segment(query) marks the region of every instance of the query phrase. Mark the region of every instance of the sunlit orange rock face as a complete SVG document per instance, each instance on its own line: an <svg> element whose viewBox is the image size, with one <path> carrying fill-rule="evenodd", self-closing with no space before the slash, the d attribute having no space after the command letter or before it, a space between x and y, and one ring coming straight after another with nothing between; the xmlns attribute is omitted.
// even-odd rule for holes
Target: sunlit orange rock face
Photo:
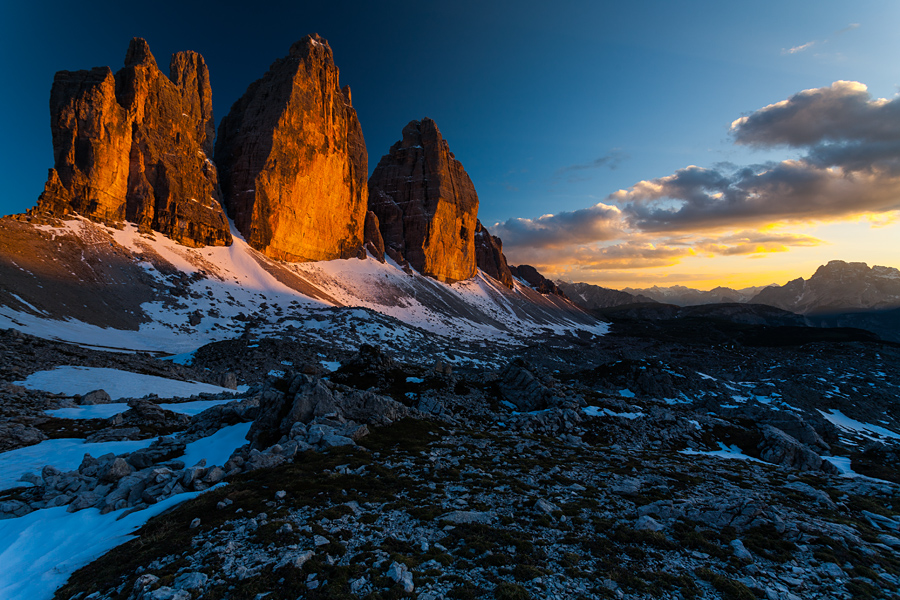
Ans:
<svg viewBox="0 0 900 600"><path fill-rule="evenodd" d="M412 121L403 129L402 137L379 162L369 181L369 207L378 218L386 252L396 260L405 260L418 271L444 282L453 282L474 277L476 270L475 234L478 200L474 185L461 164L450 151L434 121L427 118L420 121Z"/></svg>
<svg viewBox="0 0 900 600"><path fill-rule="evenodd" d="M193 51L173 54L168 78L159 69L146 41L135 37L128 48L124 67L114 75L108 67L72 72L57 72L51 92L50 109L55 163L38 203L37 210L63 215L74 212L100 222L132 221L145 230L156 230L187 246L230 245L230 229L219 199L216 168L208 158L212 150L214 127L208 70L202 57Z"/></svg>
<svg viewBox="0 0 900 600"><path fill-rule="evenodd" d="M222 174L222 189L228 213L251 246L271 257L289 261L316 261L357 256L362 246L367 202L367 154L360 124L352 106L349 87L339 88L339 72L334 63L332 50L325 40L314 34L294 44L286 57L275 61L263 77L250 85L220 125L215 157Z"/></svg>

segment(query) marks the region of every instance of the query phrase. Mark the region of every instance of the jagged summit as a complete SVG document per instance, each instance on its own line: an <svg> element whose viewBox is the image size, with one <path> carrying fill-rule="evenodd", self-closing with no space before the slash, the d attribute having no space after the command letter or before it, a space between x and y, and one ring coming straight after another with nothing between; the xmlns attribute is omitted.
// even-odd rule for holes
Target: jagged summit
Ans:
<svg viewBox="0 0 900 600"><path fill-rule="evenodd" d="M379 162L369 180L369 208L378 218L386 252L398 262L408 262L415 270L445 282L461 281L473 277L476 271L475 233L479 199L472 182L462 165L454 156L433 119L412 120L403 128L401 138Z"/></svg>
<svg viewBox="0 0 900 600"><path fill-rule="evenodd" d="M361 126L350 101L349 87L344 94L339 85L339 72L334 63L332 50L324 39L313 33L293 44L287 56L275 61L263 77L251 84L220 124L214 157L222 173L222 190L226 207L236 226L252 247L273 258L290 261L316 261L357 256L362 246L368 192L366 185L368 159Z"/></svg>
<svg viewBox="0 0 900 600"><path fill-rule="evenodd" d="M202 57L193 51L173 54L169 78L160 71L146 41L135 37L129 45L124 66L114 76L109 68L95 68L88 71L60 71L55 76L50 99L51 126L55 163L34 211L60 216L74 212L100 222L132 221L145 230L156 230L187 246L226 245L231 243L230 229L219 199L217 170L207 155L210 148L213 119L208 69Z"/></svg>
<svg viewBox="0 0 900 600"><path fill-rule="evenodd" d="M833 260L823 265L807 280L800 278L793 280L782 286L771 286L764 289L753 298L752 302L767 304L795 312L806 314L819 314L861 309L872 310L894 309L900 307L900 270L883 266L868 267L867 263Z"/></svg>
<svg viewBox="0 0 900 600"><path fill-rule="evenodd" d="M124 65L128 67L134 66L140 64L147 66L157 66L155 58L150 50L148 42L144 39L139 37L134 37L130 42L127 50Z"/></svg>

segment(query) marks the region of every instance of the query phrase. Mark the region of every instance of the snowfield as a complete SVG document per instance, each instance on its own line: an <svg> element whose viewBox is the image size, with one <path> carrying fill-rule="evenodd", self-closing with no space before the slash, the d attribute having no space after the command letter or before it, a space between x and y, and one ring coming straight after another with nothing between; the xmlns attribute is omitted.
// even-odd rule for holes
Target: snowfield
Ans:
<svg viewBox="0 0 900 600"><path fill-rule="evenodd" d="M146 509L125 515L125 509L101 515L99 510L92 508L68 514L66 506L37 511L16 519L0 520L0 598L7 600L40 600L52 598L56 589L64 584L73 573L113 548L134 538L133 534L151 518L182 502L197 496L203 492L192 492L171 497Z"/></svg>
<svg viewBox="0 0 900 600"><path fill-rule="evenodd" d="M348 320L358 322L357 333L346 340L348 348L370 340L408 344L424 332L476 342L483 340L516 345L535 335L587 333L602 336L609 328L563 298L541 295L517 280L509 290L480 271L471 279L448 285L401 267L388 258L384 264L371 257L306 263L286 263L269 259L250 247L232 225L233 245L226 247L186 248L158 233L143 235L130 223L120 230L75 218L57 227L43 226L41 230L54 236L73 236L88 240L103 239L129 253L147 276L166 286L173 286L172 272L180 272L178 302L165 295L141 304L142 320L137 330L114 329L80 321L48 318L48 308L35 301L19 300L28 310L0 306L0 328L11 328L49 339L56 339L94 348L186 354L210 342L238 337L243 333L248 316L256 317L257 335L280 333L290 326L301 330L312 339L330 333L336 323L343 332ZM200 315L199 323L191 324L192 316Z"/></svg>
<svg viewBox="0 0 900 600"><path fill-rule="evenodd" d="M125 398L139 398L153 394L160 398L185 398L201 394L236 393L232 389L196 382L186 382L114 369L73 366L61 366L51 370L36 372L25 379L13 384L31 389L72 396L76 394L84 395L92 391L102 389L108 393L113 400Z"/></svg>

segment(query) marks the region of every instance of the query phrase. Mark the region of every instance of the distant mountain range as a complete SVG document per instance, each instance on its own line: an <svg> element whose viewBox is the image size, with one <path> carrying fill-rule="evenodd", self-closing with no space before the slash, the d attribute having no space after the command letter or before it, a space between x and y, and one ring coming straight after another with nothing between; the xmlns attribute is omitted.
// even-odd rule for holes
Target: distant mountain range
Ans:
<svg viewBox="0 0 900 600"><path fill-rule="evenodd" d="M900 342L900 269L883 266L870 267L865 263L833 260L817 269L809 279L799 278L785 284L746 288L738 290L724 287L703 291L681 286L615 290L589 284L558 282L559 288L573 301L591 311L641 303L659 303L683 307L707 304L758 304L771 306L804 316L807 324L826 327L855 327L875 332L885 339Z"/></svg>
<svg viewBox="0 0 900 600"><path fill-rule="evenodd" d="M749 301L764 304L807 315L830 314L852 310L880 310L900 308L900 271L895 268L880 266L868 267L865 263L834 260L818 268L814 275L807 280L800 278L793 280L782 286L770 286L763 289Z"/></svg>
<svg viewBox="0 0 900 600"><path fill-rule="evenodd" d="M683 286L660 287L654 286L650 288L624 288L624 292L637 296L643 296L658 302L673 304L680 306L690 306L715 303L744 303L749 301L766 286L756 286L737 290L720 286L708 291L697 290Z"/></svg>
<svg viewBox="0 0 900 600"><path fill-rule="evenodd" d="M616 290L585 283L570 283L559 281L558 286L567 296L587 309L598 309L636 303L661 303L679 306L692 306L723 303L746 303L759 293L765 286L750 287L738 290L720 286L708 291L699 290L683 286L640 288L627 288Z"/></svg>

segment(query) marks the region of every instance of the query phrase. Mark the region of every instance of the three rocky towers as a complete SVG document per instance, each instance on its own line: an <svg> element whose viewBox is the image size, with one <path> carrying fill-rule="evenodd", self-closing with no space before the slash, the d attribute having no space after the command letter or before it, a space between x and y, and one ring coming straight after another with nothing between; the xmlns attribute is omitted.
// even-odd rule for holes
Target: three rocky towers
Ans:
<svg viewBox="0 0 900 600"><path fill-rule="evenodd" d="M146 41L135 37L129 45L124 67L114 74L108 67L55 74L50 103L55 165L33 212L61 216L73 213L104 223L134 222L143 231L155 230L189 247L230 245L233 241L225 211L250 246L273 259L297 262L365 256L365 249L381 261L386 253L395 261L446 283L472 278L478 267L510 288L514 282L499 241L477 221L478 199L473 183L431 119L410 122L367 181L368 157L361 126L352 104L350 86L339 87L339 74L328 42L313 33L293 45L286 57L276 60L262 78L252 83L221 123L216 138L208 70L202 55L183 51L172 56L168 78L160 71Z"/></svg>

